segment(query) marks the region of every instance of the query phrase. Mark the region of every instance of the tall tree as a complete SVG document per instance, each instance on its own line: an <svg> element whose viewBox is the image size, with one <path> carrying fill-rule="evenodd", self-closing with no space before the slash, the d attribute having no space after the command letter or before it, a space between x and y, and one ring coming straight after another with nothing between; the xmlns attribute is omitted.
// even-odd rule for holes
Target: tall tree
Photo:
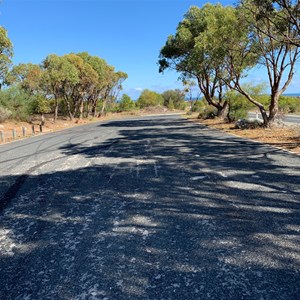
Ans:
<svg viewBox="0 0 300 300"><path fill-rule="evenodd" d="M87 103L88 103L87 112L88 115L95 117L97 116L97 105L102 96L105 94L105 91L108 84L108 80L109 78L108 74L112 69L114 67L109 66L104 59L99 58L101 57L93 56L90 55L86 52L76 54L79 56L95 70L98 76L97 77L97 82L90 91L89 97Z"/></svg>
<svg viewBox="0 0 300 300"><path fill-rule="evenodd" d="M70 85L64 94L64 97L68 105L68 110L71 106L73 110L72 114L69 110L70 117L72 120L78 111L80 121L83 117L84 104L87 102L91 94L94 90L97 84L98 80L98 75L96 71L92 67L89 63L86 62L78 55L72 53L64 56L65 60L66 59L76 68L79 80L73 85ZM68 103L71 103L70 106Z"/></svg>
<svg viewBox="0 0 300 300"><path fill-rule="evenodd" d="M222 62L216 54L219 49L212 48L208 42L207 34L212 26L215 26L216 20L215 16L217 16L219 11L223 8L221 5L215 5L207 4L201 8L194 6L186 13L184 19L179 24L175 35L169 36L165 45L160 52L159 69L160 73L169 68L174 69L181 73L182 80L191 79L195 79L208 104L214 106L218 112L218 116L225 117L228 106L228 102L222 97L226 86L220 78L224 72ZM223 21L219 19L218 21Z"/></svg>
<svg viewBox="0 0 300 300"><path fill-rule="evenodd" d="M25 90L31 94L31 95L39 93L42 93L43 88L41 85L41 80L43 75L43 71L41 67L39 65L30 63L24 64L23 63L13 67L8 73L5 79L5 84L10 85L18 84Z"/></svg>
<svg viewBox="0 0 300 300"><path fill-rule="evenodd" d="M254 53L259 55L258 63L262 65L266 68L268 76L270 91L270 100L269 107L267 108L249 95L241 88L238 76L234 76L235 82L234 88L239 91L260 109L264 122L265 127L273 124L276 118L278 112L279 100L280 95L285 91L291 82L294 74L295 65L300 56L300 48L296 45L282 41L279 36L283 34L292 38L296 34L292 24L288 22L282 22L282 18L279 17L283 15L282 10L274 8L272 12L273 17L272 20L261 15L260 7L256 5L256 0L244 0L238 10L240 17L240 27L245 26L250 29L250 43L251 51L248 53ZM232 59L228 55L229 61L229 65L233 75L237 68L234 64ZM236 46L227 47L227 49L232 48L233 51L241 50L239 44L232 44ZM241 52L246 53L250 46L245 44Z"/></svg>
<svg viewBox="0 0 300 300"><path fill-rule="evenodd" d="M101 110L100 115L101 116L105 114L107 105L110 103L114 102L117 98L118 95L122 89L122 83L129 77L126 73L121 71L115 72L113 67L108 68L106 75L107 77L107 83L105 87L104 92L102 96L102 106Z"/></svg>
<svg viewBox="0 0 300 300"><path fill-rule="evenodd" d="M60 99L66 99L66 94L71 94L70 90L75 84L79 82L79 76L78 71L74 65L64 57L58 56L54 54L47 56L42 65L45 70L43 78L44 85L47 91L47 93L53 97L55 101L54 121L56 121L58 116L59 107L59 103ZM68 108L69 115L72 120L73 117L71 110L70 103L68 102L69 105Z"/></svg>
<svg viewBox="0 0 300 300"><path fill-rule="evenodd" d="M7 31L4 27L0 26L0 90L8 72L9 68L11 65L11 59L13 55L13 46L8 36Z"/></svg>

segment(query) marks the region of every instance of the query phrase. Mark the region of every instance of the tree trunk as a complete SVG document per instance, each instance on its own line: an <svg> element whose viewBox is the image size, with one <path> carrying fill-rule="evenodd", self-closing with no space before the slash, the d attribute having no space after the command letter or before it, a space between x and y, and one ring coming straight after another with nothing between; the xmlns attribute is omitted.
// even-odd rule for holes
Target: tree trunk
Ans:
<svg viewBox="0 0 300 300"><path fill-rule="evenodd" d="M97 111L96 104L94 104L92 109L93 117L97 117Z"/></svg>
<svg viewBox="0 0 300 300"><path fill-rule="evenodd" d="M96 117L97 117L97 110L98 98L96 98L93 103L92 112L93 112L93 116Z"/></svg>
<svg viewBox="0 0 300 300"><path fill-rule="evenodd" d="M271 102L269 107L269 111L268 126L272 125L275 121L276 117L278 113L279 93L275 93L271 95Z"/></svg>
<svg viewBox="0 0 300 300"><path fill-rule="evenodd" d="M74 117L71 111L71 107L70 102L69 100L65 98L65 99L67 106L67 110L71 121L74 121Z"/></svg>
<svg viewBox="0 0 300 300"><path fill-rule="evenodd" d="M269 127L269 120L266 110L265 111L264 107L261 106L259 107L263 121L264 128L265 127Z"/></svg>
<svg viewBox="0 0 300 300"><path fill-rule="evenodd" d="M58 107L59 109L58 104L58 99L55 99L55 103L54 118L54 123L57 121L58 117Z"/></svg>
<svg viewBox="0 0 300 300"><path fill-rule="evenodd" d="M100 117L105 115L105 112L107 101L103 101L102 108L101 107Z"/></svg>
<svg viewBox="0 0 300 300"><path fill-rule="evenodd" d="M229 106L227 101L223 102L225 103L219 105L218 108L217 117L224 119L225 119L228 113Z"/></svg>
<svg viewBox="0 0 300 300"><path fill-rule="evenodd" d="M82 99L80 102L79 113L80 111L79 120L81 120L83 119L83 115L84 103Z"/></svg>

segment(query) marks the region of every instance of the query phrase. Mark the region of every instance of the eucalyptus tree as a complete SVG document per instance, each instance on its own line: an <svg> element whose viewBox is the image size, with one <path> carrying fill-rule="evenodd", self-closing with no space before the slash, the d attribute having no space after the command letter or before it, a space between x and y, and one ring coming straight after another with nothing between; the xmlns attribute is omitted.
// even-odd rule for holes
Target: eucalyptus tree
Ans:
<svg viewBox="0 0 300 300"><path fill-rule="evenodd" d="M282 41L280 37L283 33L291 39L295 36L294 26L288 22L282 22L281 18L276 16L282 16L283 12L275 7L272 12L273 17L271 23L270 18L262 17L260 7L256 5L256 0L246 0L237 8L238 18L235 28L239 29L234 32L234 40L229 41L225 48L227 52L227 65L234 83L231 87L235 89L245 96L260 109L264 122L265 127L273 124L278 113L279 99L280 95L285 91L291 82L294 74L295 64L299 60L300 48L296 45ZM268 77L270 92L270 99L269 106L265 107L262 103L254 99L247 93L243 89L240 84L240 65L232 58L230 53L240 53L237 57L245 58L246 59L257 56L257 62L266 68ZM221 36L220 42L226 42L223 36ZM238 58L238 62L243 61Z"/></svg>
<svg viewBox="0 0 300 300"><path fill-rule="evenodd" d="M40 65L29 63L26 64L22 63L20 64L15 66L10 70L6 76L5 80L5 84L8 85L18 85L27 92L32 95L36 94L38 93L43 94L43 88L41 82L43 75L43 70Z"/></svg>
<svg viewBox="0 0 300 300"><path fill-rule="evenodd" d="M64 56L64 58L70 62L76 69L78 76L79 80L73 85L68 86L63 95L67 103L68 111L71 106L73 108L73 112L69 112L71 119L79 112L79 119L83 118L84 103L88 103L87 102L90 96L94 90L98 82L98 75L97 73L90 64L86 62L78 55L72 53Z"/></svg>
<svg viewBox="0 0 300 300"><path fill-rule="evenodd" d="M99 101L105 93L109 78L108 73L114 68L107 64L105 60L97 56L92 56L86 52L76 54L79 56L87 63L90 65L97 74L97 82L93 86L90 91L89 96L87 100L87 115L95 117L97 116L97 105Z"/></svg>
<svg viewBox="0 0 300 300"><path fill-rule="evenodd" d="M119 94L122 89L122 84L128 77L128 76L125 72L119 71L115 72L113 67L109 66L111 67L107 68L106 77L107 80L105 88L101 98L102 102L102 108L101 106L100 116L104 115L106 111L106 108L108 104L114 102L117 98Z"/></svg>
<svg viewBox="0 0 300 300"><path fill-rule="evenodd" d="M0 26L0 90L11 65L11 59L13 55L13 46L11 41L8 36L7 31L4 27Z"/></svg>
<svg viewBox="0 0 300 300"><path fill-rule="evenodd" d="M207 4L201 8L195 6L191 7L179 24L175 35L170 35L160 52L159 67L159 71L162 72L170 68L179 72L183 81L195 79L208 104L211 105L217 109L217 115L225 117L228 105L227 101L223 99L223 94L226 89L226 85L221 79L224 72L223 62L219 54L220 49L215 47L211 47L207 34L209 33L211 27L215 25L215 19L219 12L224 8L220 5Z"/></svg>
<svg viewBox="0 0 300 300"><path fill-rule="evenodd" d="M53 54L51 54L43 61L42 66L45 71L42 78L43 84L49 96L53 97L55 101L54 121L56 121L58 116L59 108L59 103L60 99L67 99L68 109L69 115L72 120L73 116L71 112L71 105L66 96L67 93L71 94L70 90L75 84L79 82L79 76L78 71L74 65L68 60L64 57Z"/></svg>
<svg viewBox="0 0 300 300"><path fill-rule="evenodd" d="M292 44L296 46L300 46L300 0L256 0L252 2L259 11L258 18L262 18L266 19L274 25L278 30L277 35L271 37L275 39L284 43L288 43ZM289 23L292 30L295 34L293 35L288 34L282 29L281 24L285 24ZM280 14L276 13L279 9L281 12ZM245 1L239 1L243 4Z"/></svg>

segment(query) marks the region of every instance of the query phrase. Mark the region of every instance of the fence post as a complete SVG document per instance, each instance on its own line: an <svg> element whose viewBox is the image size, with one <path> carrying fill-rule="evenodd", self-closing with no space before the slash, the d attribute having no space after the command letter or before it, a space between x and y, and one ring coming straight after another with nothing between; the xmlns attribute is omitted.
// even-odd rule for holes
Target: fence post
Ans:
<svg viewBox="0 0 300 300"><path fill-rule="evenodd" d="M22 127L22 133L23 137L26 137L26 132L27 128L26 127Z"/></svg>
<svg viewBox="0 0 300 300"><path fill-rule="evenodd" d="M40 129L40 133L44 132L42 130L42 125L40 123L39 127Z"/></svg>
<svg viewBox="0 0 300 300"><path fill-rule="evenodd" d="M0 133L0 138L1 142L4 142L5 139L4 135L4 131L1 130Z"/></svg>
<svg viewBox="0 0 300 300"><path fill-rule="evenodd" d="M35 135L35 129L33 124L31 127L32 131L32 135Z"/></svg>
<svg viewBox="0 0 300 300"><path fill-rule="evenodd" d="M15 140L17 136L16 129L12 129L12 136L14 140Z"/></svg>

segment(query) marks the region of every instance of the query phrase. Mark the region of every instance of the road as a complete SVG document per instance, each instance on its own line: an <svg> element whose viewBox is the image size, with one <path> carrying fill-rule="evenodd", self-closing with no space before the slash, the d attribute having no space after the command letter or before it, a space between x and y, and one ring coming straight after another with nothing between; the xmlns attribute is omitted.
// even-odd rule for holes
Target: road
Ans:
<svg viewBox="0 0 300 300"><path fill-rule="evenodd" d="M0 299L172 299L299 299L300 291L300 157L271 147L225 134L190 122L177 116L159 116L96 123L11 143L0 147L1 192L0 235Z"/></svg>
<svg viewBox="0 0 300 300"><path fill-rule="evenodd" d="M290 115L285 115L283 118L283 122L288 123L293 123L297 124L300 123L300 115L296 115L288 114ZM252 118L256 118L256 114L251 112L247 115ZM262 118L260 114L258 116L262 121Z"/></svg>

